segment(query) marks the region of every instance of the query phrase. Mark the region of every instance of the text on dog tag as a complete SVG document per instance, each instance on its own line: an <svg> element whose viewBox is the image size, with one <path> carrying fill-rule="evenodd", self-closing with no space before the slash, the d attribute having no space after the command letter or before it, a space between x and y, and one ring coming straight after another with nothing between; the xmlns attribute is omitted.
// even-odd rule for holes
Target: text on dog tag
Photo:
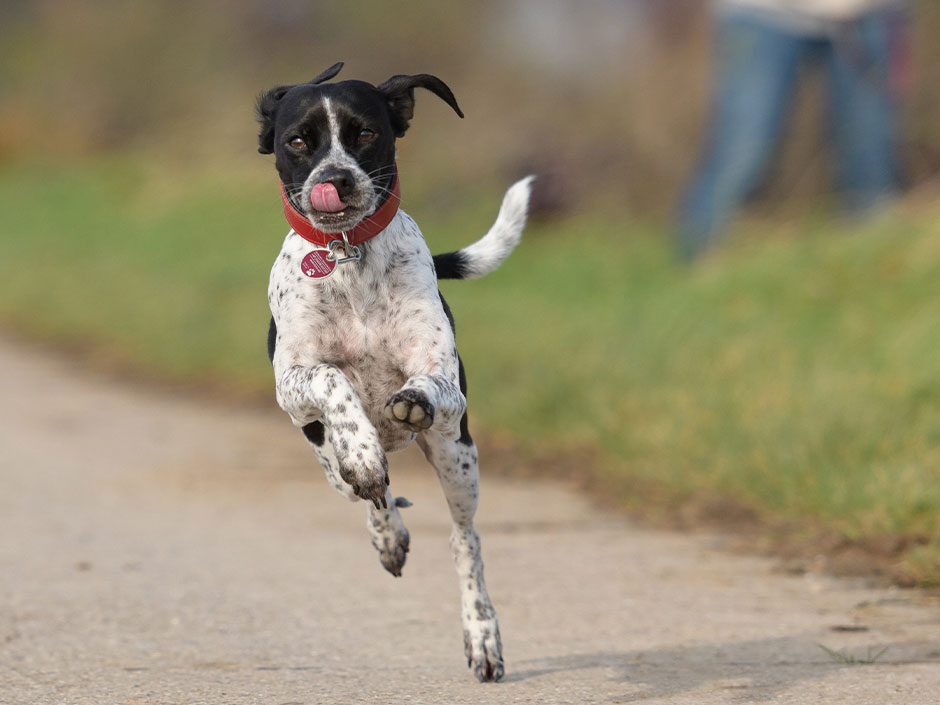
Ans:
<svg viewBox="0 0 940 705"><path fill-rule="evenodd" d="M310 252L302 259L301 264L302 272L308 277L317 279L327 277L332 274L337 264L335 260L331 260L327 258L329 251L317 249Z"/></svg>

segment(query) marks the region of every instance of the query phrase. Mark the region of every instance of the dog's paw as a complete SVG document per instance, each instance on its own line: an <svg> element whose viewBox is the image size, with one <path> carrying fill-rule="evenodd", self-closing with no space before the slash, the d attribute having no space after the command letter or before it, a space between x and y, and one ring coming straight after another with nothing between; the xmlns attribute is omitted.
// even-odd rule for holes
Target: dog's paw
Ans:
<svg viewBox="0 0 940 705"><path fill-rule="evenodd" d="M381 545L376 545L382 566L395 577L401 577L403 567L405 563L410 544L410 535L407 529L403 526L392 535L385 536Z"/></svg>
<svg viewBox="0 0 940 705"><path fill-rule="evenodd" d="M503 676L505 671L502 655L501 642L498 625L495 619L474 623L470 628L464 630L464 638L465 652L468 662L468 666L481 682L499 681Z"/></svg>
<svg viewBox="0 0 940 705"><path fill-rule="evenodd" d="M374 504L377 509L387 507L386 492L389 483L387 458L378 440L378 436L374 431L365 438L355 438L334 437L331 433L331 441L336 452L340 477L351 487L355 495Z"/></svg>
<svg viewBox="0 0 940 705"><path fill-rule="evenodd" d="M410 543L410 535L401 518L397 508L412 506L410 502L403 497L396 497L390 503L390 507L386 509L369 509L368 529L371 535L373 545L378 552L380 561L384 568L395 577L400 577L405 563Z"/></svg>
<svg viewBox="0 0 940 705"><path fill-rule="evenodd" d="M418 433L430 427L434 420L434 408L427 396L422 392L412 389L404 389L395 393L388 401L384 409L384 416L388 419L400 423L413 432Z"/></svg>
<svg viewBox="0 0 940 705"><path fill-rule="evenodd" d="M340 464L340 473L343 480L351 486L355 495L362 499L372 502L377 509L387 507L387 501L385 495L388 486L387 475L387 461L385 461L385 468L377 474L369 468L359 467L354 463L352 467Z"/></svg>

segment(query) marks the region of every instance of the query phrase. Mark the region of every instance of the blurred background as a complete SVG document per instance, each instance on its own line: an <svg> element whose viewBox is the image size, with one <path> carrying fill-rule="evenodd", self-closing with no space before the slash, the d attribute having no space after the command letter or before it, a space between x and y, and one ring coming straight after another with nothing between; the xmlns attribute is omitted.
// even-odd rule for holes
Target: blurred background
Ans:
<svg viewBox="0 0 940 705"><path fill-rule="evenodd" d="M307 80L336 59L348 62L343 76L379 82L393 73L435 72L451 83L472 122L459 125L436 111L420 123L422 138L407 148L420 151L422 172L448 167L449 157L427 164L444 142L453 144L462 164L452 177L471 182L503 172L535 168L559 181L559 208L590 205L597 199L628 208L632 215L666 216L691 168L705 132L710 94L715 82L712 14L707 0L595 0L579 4L563 0L484 2L444 10L421 0L386 9L369 2L212 1L188 2L75 2L10 0L3 5L0 156L5 162L47 156L61 161L131 150L162 161L224 163L229 168L259 167L247 147L254 129L249 108L262 88ZM901 139L905 171L911 185L923 184L940 170L940 126L934 118L940 96L940 80L930 68L936 61L940 6L925 0L915 3ZM766 204L802 203L831 191L832 178L826 159L821 76L806 70L780 161L764 190Z"/></svg>
<svg viewBox="0 0 940 705"><path fill-rule="evenodd" d="M936 584L940 573L940 237L936 178L940 168L939 4L915 0L899 43L897 144L901 192L884 207L853 218L842 209L825 74L810 62L801 65L777 150L723 234L688 260L676 242L678 205L703 164L722 53L713 5L703 0L485 0L446 7L423 0L386 6L371 2L7 0L0 9L0 320L3 330L79 354L91 364L237 400L274 404L265 351L267 273L285 232L272 160L257 154L254 100L264 88L308 80L338 60L347 62L340 77L379 83L395 73L433 73L449 84L467 116L462 121L431 94L419 92L412 129L399 145L404 207L420 223L433 252L462 246L484 233L509 182L529 172L539 176L532 221L521 249L491 278L443 287L458 319L458 342L470 372L472 420L496 466L575 476L620 505L667 523L743 522L797 553L826 544L831 555L865 555L860 571L876 570L904 584Z"/></svg>

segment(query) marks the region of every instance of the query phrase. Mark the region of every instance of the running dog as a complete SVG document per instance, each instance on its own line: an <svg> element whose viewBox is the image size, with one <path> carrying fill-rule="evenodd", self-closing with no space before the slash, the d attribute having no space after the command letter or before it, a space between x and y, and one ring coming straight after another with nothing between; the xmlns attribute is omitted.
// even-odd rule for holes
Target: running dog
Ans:
<svg viewBox="0 0 940 705"><path fill-rule="evenodd" d="M432 257L415 221L399 208L400 191L394 144L410 127L417 86L433 93L464 117L448 85L433 75L396 75L379 85L353 80L328 83L343 68L340 62L307 83L275 87L258 98L259 153L274 154L285 215L291 228L271 271L268 295L272 316L267 344L275 375L277 401L309 441L332 486L349 500L368 500L368 531L384 568L399 577L409 548L409 533L398 510L410 503L390 493L386 454L407 448L415 439L438 475L452 516L451 546L459 579L465 648L469 666L481 681L498 681L504 673L498 622L485 585L479 536L472 522L478 502L478 453L467 426L465 373L456 349L453 316L438 290L437 279L476 278L495 270L518 244L526 221L532 176L516 183L506 193L495 223L483 238L461 250Z"/></svg>

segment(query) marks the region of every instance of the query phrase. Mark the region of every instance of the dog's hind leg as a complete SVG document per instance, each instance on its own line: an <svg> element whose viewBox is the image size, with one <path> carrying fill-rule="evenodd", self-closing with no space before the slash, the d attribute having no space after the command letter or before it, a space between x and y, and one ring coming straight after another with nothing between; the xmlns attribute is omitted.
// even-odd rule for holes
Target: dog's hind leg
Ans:
<svg viewBox="0 0 940 705"><path fill-rule="evenodd" d="M373 504L369 504L366 524L375 550L379 552L379 559L386 570L397 578L401 577L401 570L404 565L411 538L398 510L399 507L408 507L412 503L403 497L394 497L386 485L385 492L385 503L388 507L378 508ZM326 432L321 422L315 421L303 427L303 431L319 460L330 486L346 498L354 502L359 499L354 488L339 475L339 461L336 457L336 453L326 436Z"/></svg>
<svg viewBox="0 0 940 705"><path fill-rule="evenodd" d="M461 594L461 612L464 634L465 653L470 667L481 681L498 681L504 673L500 636L496 612L492 605L485 584L480 539L473 522L479 496L478 485L479 478L477 449L468 433L464 432L458 440L448 440L432 429L418 436L418 442L430 463L435 467L450 509L452 524L450 542L458 577Z"/></svg>
<svg viewBox="0 0 940 705"><path fill-rule="evenodd" d="M393 576L400 577L409 547L410 535L401 518L398 508L410 506L410 502L402 497L394 498L386 486L385 503L388 507L378 508L372 503L368 504L367 525L373 545L379 553L380 562ZM354 488L341 477L335 450L327 438L323 424L317 421L303 426L302 431L315 452L320 463L324 470L329 484L338 492L351 501L359 500Z"/></svg>
<svg viewBox="0 0 940 705"><path fill-rule="evenodd" d="M403 567L409 550L410 536L408 531L404 524L398 508L410 506L410 502L402 497L394 498L387 489L386 494L386 507L378 508L371 504L367 507L367 525L373 545L378 552L380 561L384 568L395 577L401 577Z"/></svg>

